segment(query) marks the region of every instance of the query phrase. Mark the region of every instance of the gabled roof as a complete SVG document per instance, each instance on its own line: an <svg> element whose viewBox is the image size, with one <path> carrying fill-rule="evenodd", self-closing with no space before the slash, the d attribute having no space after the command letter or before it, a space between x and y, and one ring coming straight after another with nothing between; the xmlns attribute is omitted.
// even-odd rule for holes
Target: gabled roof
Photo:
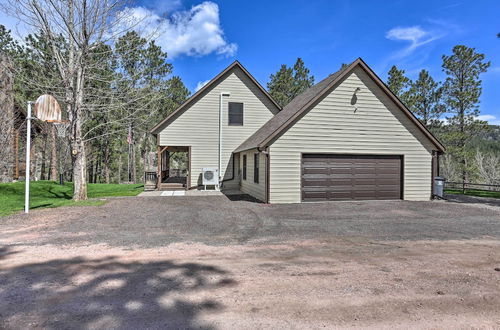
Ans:
<svg viewBox="0 0 500 330"><path fill-rule="evenodd" d="M440 151L444 151L444 147L432 134L413 114L389 89L382 81L368 66L360 57L348 66L331 75L305 91L294 99L277 114L239 146L234 152L239 152L256 148L263 149L269 146L280 136L294 124L305 114L334 89L340 81L350 73L355 67L360 66L403 112L423 133L437 148Z"/></svg>
<svg viewBox="0 0 500 330"><path fill-rule="evenodd" d="M150 130L151 133L156 135L157 134L166 127L193 104L198 97L199 96L223 79L233 68L237 67L241 69L250 79L277 108L279 111L281 108L271 96L243 66L240 62L236 60L220 73L211 80L204 86L195 93L187 100L182 104L174 111L163 120L155 126Z"/></svg>

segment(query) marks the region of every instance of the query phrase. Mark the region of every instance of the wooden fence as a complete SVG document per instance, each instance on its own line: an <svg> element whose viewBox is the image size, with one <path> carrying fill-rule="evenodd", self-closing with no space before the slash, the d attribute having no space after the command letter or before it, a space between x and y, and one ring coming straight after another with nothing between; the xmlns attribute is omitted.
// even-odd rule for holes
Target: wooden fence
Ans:
<svg viewBox="0 0 500 330"><path fill-rule="evenodd" d="M466 191L469 190L492 191L496 191L500 192L500 185L484 184L473 183L451 182L445 182L445 189L449 189L462 190Z"/></svg>

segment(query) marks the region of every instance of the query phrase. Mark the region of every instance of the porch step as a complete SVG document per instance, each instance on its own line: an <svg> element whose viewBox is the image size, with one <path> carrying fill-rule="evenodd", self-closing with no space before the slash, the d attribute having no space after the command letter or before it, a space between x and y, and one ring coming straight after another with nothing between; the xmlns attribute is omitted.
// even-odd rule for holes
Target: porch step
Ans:
<svg viewBox="0 0 500 330"><path fill-rule="evenodd" d="M156 184L152 183L154 184L149 183L145 183L144 186L144 190L147 191L152 191L156 190Z"/></svg>
<svg viewBox="0 0 500 330"><path fill-rule="evenodd" d="M179 190L181 190L185 189L184 185L180 183L161 183L159 187L159 190L164 191Z"/></svg>

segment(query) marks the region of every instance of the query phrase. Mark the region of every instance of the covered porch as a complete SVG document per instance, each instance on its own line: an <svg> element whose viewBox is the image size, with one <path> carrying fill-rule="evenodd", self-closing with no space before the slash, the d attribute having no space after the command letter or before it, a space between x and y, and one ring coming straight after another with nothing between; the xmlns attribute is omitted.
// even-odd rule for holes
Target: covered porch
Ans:
<svg viewBox="0 0 500 330"><path fill-rule="evenodd" d="M191 147L187 146L158 146L157 153L157 172L145 172L145 190L188 190L190 187L190 167Z"/></svg>

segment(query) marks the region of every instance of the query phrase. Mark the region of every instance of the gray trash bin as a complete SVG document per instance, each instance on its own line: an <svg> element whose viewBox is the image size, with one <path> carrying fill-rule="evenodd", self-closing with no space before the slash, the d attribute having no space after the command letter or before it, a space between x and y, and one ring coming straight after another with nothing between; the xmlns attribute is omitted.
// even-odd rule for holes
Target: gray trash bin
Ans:
<svg viewBox="0 0 500 330"><path fill-rule="evenodd" d="M434 178L434 196L438 197L439 198L443 198L444 196L444 188L445 178L438 176Z"/></svg>

